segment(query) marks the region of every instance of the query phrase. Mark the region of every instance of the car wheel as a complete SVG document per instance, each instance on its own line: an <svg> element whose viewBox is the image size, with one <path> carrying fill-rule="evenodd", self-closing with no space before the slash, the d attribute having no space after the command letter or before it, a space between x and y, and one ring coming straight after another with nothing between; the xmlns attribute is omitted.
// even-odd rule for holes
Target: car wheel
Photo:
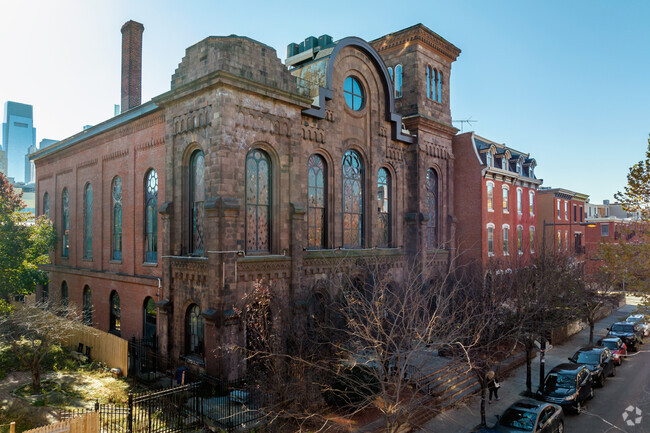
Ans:
<svg viewBox="0 0 650 433"><path fill-rule="evenodd" d="M582 412L582 406L580 401L576 402L575 409L576 414L581 414ZM593 390L592 391L593 393Z"/></svg>
<svg viewBox="0 0 650 433"><path fill-rule="evenodd" d="M594 388L592 387L591 386L590 391L588 397L588 399L593 399L594 397Z"/></svg>
<svg viewBox="0 0 650 433"><path fill-rule="evenodd" d="M564 426L563 422L560 421L559 425L558 423L557 433L564 433Z"/></svg>

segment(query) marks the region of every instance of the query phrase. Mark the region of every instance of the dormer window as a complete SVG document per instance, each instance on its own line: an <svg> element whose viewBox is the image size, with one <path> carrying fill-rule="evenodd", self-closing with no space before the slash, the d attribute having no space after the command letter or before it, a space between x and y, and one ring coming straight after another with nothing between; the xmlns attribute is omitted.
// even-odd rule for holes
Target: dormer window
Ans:
<svg viewBox="0 0 650 433"><path fill-rule="evenodd" d="M522 169L522 164L519 160L516 164L516 172L521 175L523 174Z"/></svg>
<svg viewBox="0 0 650 433"><path fill-rule="evenodd" d="M488 151L486 154L486 164L489 168L490 167L493 165L493 158L492 153Z"/></svg>

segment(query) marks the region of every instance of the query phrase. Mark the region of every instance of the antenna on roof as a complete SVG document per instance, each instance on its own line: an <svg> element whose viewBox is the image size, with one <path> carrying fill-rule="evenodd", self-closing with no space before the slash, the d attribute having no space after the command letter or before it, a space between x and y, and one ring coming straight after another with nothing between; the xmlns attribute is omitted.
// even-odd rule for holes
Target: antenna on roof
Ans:
<svg viewBox="0 0 650 433"><path fill-rule="evenodd" d="M461 125L461 133L464 132L464 125L465 123L469 125L471 128L472 124L478 122L478 120L473 120L471 117L465 120L452 120L452 123L460 123Z"/></svg>

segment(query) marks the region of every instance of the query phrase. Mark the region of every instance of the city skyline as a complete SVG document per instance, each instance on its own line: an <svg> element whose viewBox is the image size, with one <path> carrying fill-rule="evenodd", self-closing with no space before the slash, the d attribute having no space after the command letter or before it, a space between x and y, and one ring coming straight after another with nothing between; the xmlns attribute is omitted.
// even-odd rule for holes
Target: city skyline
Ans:
<svg viewBox="0 0 650 433"><path fill-rule="evenodd" d="M53 4L31 1L4 7L8 12L0 20L0 41L21 41L2 48L9 66L0 72L0 102L9 100L34 105L39 132L36 142L45 137L62 139L81 131L86 124L97 124L113 116L113 105L120 102L120 26L130 19L144 23L142 102L169 90L170 78L188 47L210 35L237 34L253 38L276 49L278 57L284 62L287 44L327 33L336 40L353 35L369 40L420 22L463 50L451 73L451 108L454 121L475 120L473 124L454 123L455 127L534 154L538 164L537 176L545 180L543 186L565 188L590 195L591 202L602 202L624 187L628 168L643 157L647 139L650 110L644 100L650 88L645 76L649 60L643 55L650 39L643 28L650 6L638 1L616 6L608 3L580 1L566 5L554 1L535 6L506 1L485 4L473 1L413 3L407 8L396 8L389 2L329 3L327 8L306 9L302 2L223 5L216 2L192 2L191 7L179 8L173 2L99 3L90 8L75 0ZM357 21L344 17L340 10L347 10ZM56 19L57 26L46 25Z"/></svg>

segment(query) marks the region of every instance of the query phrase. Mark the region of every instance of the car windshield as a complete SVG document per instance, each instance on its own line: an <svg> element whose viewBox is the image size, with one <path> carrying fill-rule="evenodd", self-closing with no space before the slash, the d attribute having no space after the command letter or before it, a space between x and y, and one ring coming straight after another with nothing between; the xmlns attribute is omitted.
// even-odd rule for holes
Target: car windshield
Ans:
<svg viewBox="0 0 650 433"><path fill-rule="evenodd" d="M641 317L635 316L631 316L626 319L627 322L636 323L640 322L642 320Z"/></svg>
<svg viewBox="0 0 650 433"><path fill-rule="evenodd" d="M600 363L600 355L599 353L591 352L578 352L574 358L579 363L592 364L596 364Z"/></svg>
<svg viewBox="0 0 650 433"><path fill-rule="evenodd" d="M509 408L503 415L499 421L502 425L519 429L527 431L532 431L534 427L536 418L536 413L532 412L523 411L515 408Z"/></svg>
<svg viewBox="0 0 650 433"><path fill-rule="evenodd" d="M551 392L558 388L575 388L575 378L567 375L557 374L549 374L546 378L545 383L545 387L546 391Z"/></svg>
<svg viewBox="0 0 650 433"><path fill-rule="evenodd" d="M633 325L619 324L616 324L612 325L611 330L615 332L622 332L633 333L634 329Z"/></svg>
<svg viewBox="0 0 650 433"><path fill-rule="evenodd" d="M601 342L603 346L608 348L612 350L618 350L618 343L615 341L603 341Z"/></svg>

